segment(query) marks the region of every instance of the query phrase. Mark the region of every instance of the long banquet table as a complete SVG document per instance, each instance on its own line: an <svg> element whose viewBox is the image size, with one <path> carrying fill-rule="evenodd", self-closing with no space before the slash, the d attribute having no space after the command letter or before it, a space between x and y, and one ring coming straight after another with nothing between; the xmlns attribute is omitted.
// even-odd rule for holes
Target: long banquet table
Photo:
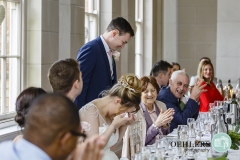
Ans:
<svg viewBox="0 0 240 160"><path fill-rule="evenodd" d="M234 150L230 149L228 150L228 154L227 158L230 160L240 160L240 150ZM177 131L175 130L169 134L166 136L165 136L168 140L169 141L177 141ZM204 136L203 137L199 138L201 137L196 137L196 140L206 141L210 141L210 137ZM197 160L207 160L207 159L206 155L205 157L200 154L197 155ZM210 147L209 148L210 150Z"/></svg>

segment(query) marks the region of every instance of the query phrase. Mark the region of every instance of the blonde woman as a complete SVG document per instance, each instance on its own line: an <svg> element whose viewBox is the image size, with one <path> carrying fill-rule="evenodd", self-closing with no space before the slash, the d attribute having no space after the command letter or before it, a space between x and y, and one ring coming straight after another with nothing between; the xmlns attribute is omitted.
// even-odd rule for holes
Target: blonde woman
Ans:
<svg viewBox="0 0 240 160"><path fill-rule="evenodd" d="M80 115L82 121L89 123L90 129L85 132L89 138L90 137L96 134L102 135L107 141L106 146L105 144L104 151L103 160L117 160L118 158L115 153L111 151L116 145L122 141L122 138L125 133L126 129L129 124L133 123L134 119L133 113L139 111L139 105L141 101L141 82L136 76L132 75L123 75L119 80L117 84L116 84L109 90L104 94L104 97L96 99L87 104L79 111Z"/></svg>
<svg viewBox="0 0 240 160"><path fill-rule="evenodd" d="M208 84L202 89L206 89L208 91L206 92L202 92L200 95L199 99L200 103L200 107L199 111L202 112L208 112L209 110L209 103L212 103L217 100L222 101L223 101L223 97L222 96L218 90L213 82L214 78L214 69L212 64L211 61L205 60L199 64L197 74L199 80L204 80L201 85Z"/></svg>

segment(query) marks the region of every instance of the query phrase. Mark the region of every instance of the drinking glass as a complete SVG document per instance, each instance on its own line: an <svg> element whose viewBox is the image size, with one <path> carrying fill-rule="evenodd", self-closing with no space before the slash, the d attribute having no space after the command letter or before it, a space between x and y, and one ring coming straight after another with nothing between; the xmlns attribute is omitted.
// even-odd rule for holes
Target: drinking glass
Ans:
<svg viewBox="0 0 240 160"><path fill-rule="evenodd" d="M188 134L187 136L188 130L188 126L186 125L178 125L177 132L178 130L178 140L184 140L188 139Z"/></svg>
<svg viewBox="0 0 240 160"><path fill-rule="evenodd" d="M178 150L178 148L176 147L171 147L173 148L169 148L169 150L167 152L169 156L169 158L170 156L172 160L175 160L175 156L178 156L179 155Z"/></svg>
<svg viewBox="0 0 240 160"><path fill-rule="evenodd" d="M187 120L187 124L190 130L191 123L196 121L195 120L194 118L188 118Z"/></svg>
<svg viewBox="0 0 240 160"><path fill-rule="evenodd" d="M215 105L214 103L209 103L209 111L212 113L216 112L214 111Z"/></svg>
<svg viewBox="0 0 240 160"><path fill-rule="evenodd" d="M188 133L188 137L192 139L194 138L195 140L196 136L195 132L196 128L195 130L196 126L196 122L192 122L190 125L189 132Z"/></svg>
<svg viewBox="0 0 240 160"><path fill-rule="evenodd" d="M200 139L201 140L202 135L204 131L204 124L202 120L197 120L196 122L195 131L196 129L196 134Z"/></svg>
<svg viewBox="0 0 240 160"><path fill-rule="evenodd" d="M142 147L141 152L141 156L142 160L148 160L150 156L151 152L151 151L149 147Z"/></svg>
<svg viewBox="0 0 240 160"><path fill-rule="evenodd" d="M219 108L223 108L223 103L225 102L221 101L218 101L218 104Z"/></svg>
<svg viewBox="0 0 240 160"><path fill-rule="evenodd" d="M203 120L205 120L206 116L206 112L199 112L198 119Z"/></svg>
<svg viewBox="0 0 240 160"><path fill-rule="evenodd" d="M164 149L165 151L169 148L169 144L167 139L164 137L163 138L156 141L156 149Z"/></svg>
<svg viewBox="0 0 240 160"><path fill-rule="evenodd" d="M215 109L219 109L219 105L218 101L214 101L214 103Z"/></svg>

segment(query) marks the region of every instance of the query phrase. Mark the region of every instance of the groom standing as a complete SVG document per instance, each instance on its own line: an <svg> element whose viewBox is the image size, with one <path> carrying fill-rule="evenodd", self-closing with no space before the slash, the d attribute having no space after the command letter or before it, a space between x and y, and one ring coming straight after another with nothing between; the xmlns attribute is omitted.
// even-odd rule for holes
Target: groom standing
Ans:
<svg viewBox="0 0 240 160"><path fill-rule="evenodd" d="M83 87L82 93L76 98L75 103L79 109L87 103L99 97L99 94L104 90L111 88L115 84L117 80L116 67L114 57L117 58L118 55L115 55L117 49L122 48L129 42L130 38L134 36L134 31L128 21L121 17L117 17L111 21L106 30L105 33L97 38L85 44L78 52L77 59L80 63L80 70L82 71Z"/></svg>

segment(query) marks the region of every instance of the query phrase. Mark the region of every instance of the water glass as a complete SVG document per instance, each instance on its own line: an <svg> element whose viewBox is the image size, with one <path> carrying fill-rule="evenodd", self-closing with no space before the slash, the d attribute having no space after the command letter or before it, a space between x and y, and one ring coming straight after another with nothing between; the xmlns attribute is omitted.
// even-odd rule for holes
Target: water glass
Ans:
<svg viewBox="0 0 240 160"><path fill-rule="evenodd" d="M177 132L178 130L178 140L184 140L188 139L188 133L187 135L188 131L188 126L186 125L178 125Z"/></svg>
<svg viewBox="0 0 240 160"><path fill-rule="evenodd" d="M214 101L214 105L217 110L219 106L218 104L218 101Z"/></svg>
<svg viewBox="0 0 240 160"><path fill-rule="evenodd" d="M148 160L151 154L151 151L149 147L142 147L141 152L141 159L144 160Z"/></svg>
<svg viewBox="0 0 240 160"><path fill-rule="evenodd" d="M219 108L223 108L223 106L224 102L222 101L218 101L218 104Z"/></svg>
<svg viewBox="0 0 240 160"><path fill-rule="evenodd" d="M156 149L162 149L167 150L169 148L169 144L167 139L164 137L163 138L156 141Z"/></svg>
<svg viewBox="0 0 240 160"><path fill-rule="evenodd" d="M202 120L198 120L197 119L195 128L196 132L196 135L199 136L200 140L204 131L204 124Z"/></svg>
<svg viewBox="0 0 240 160"><path fill-rule="evenodd" d="M212 114L213 113L215 112L214 108L215 110L215 104L213 103L209 103L209 110Z"/></svg>
<svg viewBox="0 0 240 160"><path fill-rule="evenodd" d="M193 118L188 118L187 120L187 124L190 129L191 123L195 122L195 119Z"/></svg>
<svg viewBox="0 0 240 160"><path fill-rule="evenodd" d="M178 150L178 148L176 147L172 147L174 148L170 148L167 152L169 157L171 157L172 160L176 159L174 157L179 155Z"/></svg>
<svg viewBox="0 0 240 160"><path fill-rule="evenodd" d="M188 134L189 138L196 138L195 130L196 126L195 128L196 123L194 122L193 121L190 125L190 126Z"/></svg>

